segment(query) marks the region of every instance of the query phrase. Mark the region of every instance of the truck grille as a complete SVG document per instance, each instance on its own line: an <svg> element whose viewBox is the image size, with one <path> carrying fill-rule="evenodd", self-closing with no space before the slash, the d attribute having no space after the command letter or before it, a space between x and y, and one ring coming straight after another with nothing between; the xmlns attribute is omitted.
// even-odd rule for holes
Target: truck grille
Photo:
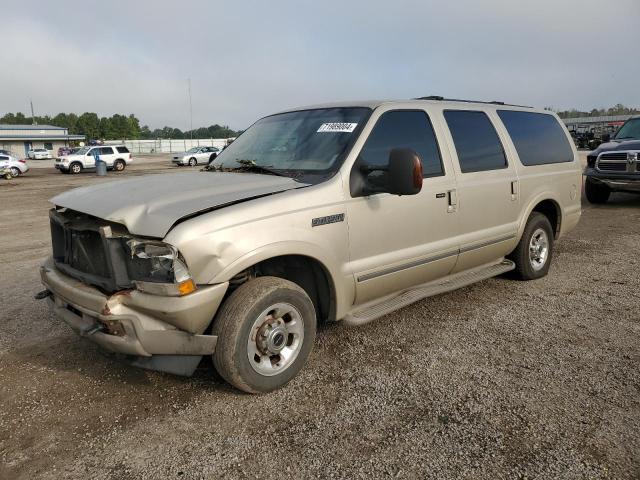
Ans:
<svg viewBox="0 0 640 480"><path fill-rule="evenodd" d="M81 272L106 278L110 276L107 259L102 239L98 232L86 230L69 230L69 248L67 257L68 263L71 267Z"/></svg>
<svg viewBox="0 0 640 480"><path fill-rule="evenodd" d="M102 225L90 217L70 211L62 212L51 210L50 216L53 256L56 267L66 274L89 284L110 292L128 287L131 283L116 265L121 265L123 252L121 238L106 238L101 231Z"/></svg>
<svg viewBox="0 0 640 480"><path fill-rule="evenodd" d="M632 165L627 162L627 151L623 152L609 152L601 154L596 163L596 167L598 171L608 172L631 173L635 172L635 165Z"/></svg>

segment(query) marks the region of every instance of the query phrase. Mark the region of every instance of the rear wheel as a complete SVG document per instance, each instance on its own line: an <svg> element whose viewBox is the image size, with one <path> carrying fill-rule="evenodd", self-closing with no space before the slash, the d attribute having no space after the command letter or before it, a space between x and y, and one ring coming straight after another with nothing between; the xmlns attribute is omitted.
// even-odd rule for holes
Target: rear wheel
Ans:
<svg viewBox="0 0 640 480"><path fill-rule="evenodd" d="M16 167L11 167L10 170L12 176L14 177L18 177L21 173L21 171Z"/></svg>
<svg viewBox="0 0 640 480"><path fill-rule="evenodd" d="M82 170L82 166L79 162L75 162L71 164L69 168L69 172L73 174L79 174Z"/></svg>
<svg viewBox="0 0 640 480"><path fill-rule="evenodd" d="M197 160L194 158L190 158L188 162L188 165L192 167L197 165Z"/></svg>
<svg viewBox="0 0 640 480"><path fill-rule="evenodd" d="M245 283L232 293L222 306L214 321L212 334L218 337L213 363L219 374L236 388L251 393L268 392L284 386L301 370L313 347L316 330L316 317L313 304L306 292L295 283L276 277L259 277Z"/></svg>
<svg viewBox="0 0 640 480"><path fill-rule="evenodd" d="M611 193L610 188L606 185L600 182L593 181L591 178L587 178L585 182L585 194L588 201L593 204L603 204L607 202Z"/></svg>
<svg viewBox="0 0 640 480"><path fill-rule="evenodd" d="M553 248L554 236L553 229L549 220L546 216L538 212L532 212L528 220L521 238L516 248L508 257L516 264L514 275L521 280L531 280L540 278L546 276L550 267L553 254Z"/></svg>
<svg viewBox="0 0 640 480"><path fill-rule="evenodd" d="M126 165L124 161L119 159L114 162L113 169L118 172L120 172L124 170Z"/></svg>

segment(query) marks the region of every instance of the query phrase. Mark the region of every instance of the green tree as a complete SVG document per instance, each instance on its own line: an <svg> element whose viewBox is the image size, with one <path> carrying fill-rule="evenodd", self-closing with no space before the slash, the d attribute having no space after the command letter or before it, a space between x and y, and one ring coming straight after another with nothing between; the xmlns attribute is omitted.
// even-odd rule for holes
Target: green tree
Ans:
<svg viewBox="0 0 640 480"><path fill-rule="evenodd" d="M95 139L99 139L101 131L100 126L100 120L96 113L84 112L78 119L77 125L79 134L85 135L88 140Z"/></svg>

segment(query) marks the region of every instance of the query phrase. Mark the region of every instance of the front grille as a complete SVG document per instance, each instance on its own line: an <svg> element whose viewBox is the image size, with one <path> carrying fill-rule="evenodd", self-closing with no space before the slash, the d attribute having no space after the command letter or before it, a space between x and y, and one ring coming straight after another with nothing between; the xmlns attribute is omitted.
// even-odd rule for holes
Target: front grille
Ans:
<svg viewBox="0 0 640 480"><path fill-rule="evenodd" d="M600 158L601 158L601 161L606 160L621 160L626 162L627 160L627 152L612 152L608 153L603 153Z"/></svg>
<svg viewBox="0 0 640 480"><path fill-rule="evenodd" d="M602 171L627 172L627 165L626 161L624 162L618 162L620 161L615 162L601 159L598 163L598 170Z"/></svg>
<svg viewBox="0 0 640 480"><path fill-rule="evenodd" d="M67 260L70 267L81 272L105 278L110 276L107 258L103 243L102 238L98 232L87 230L69 230L69 248Z"/></svg>
<svg viewBox="0 0 640 480"><path fill-rule="evenodd" d="M637 171L634 164L629 164L627 160L628 152L625 151L621 152L608 152L602 153L596 163L597 170L605 172L634 173Z"/></svg>
<svg viewBox="0 0 640 480"><path fill-rule="evenodd" d="M85 283L98 287L105 291L111 292L130 287L131 283L126 274L123 257L124 253L122 236L123 228L114 224L106 224L92 217L68 210L64 211L51 210L50 215L53 255L56 266L64 273L80 280ZM109 235L104 235L100 229L104 226L110 231ZM118 234L114 235L114 229L119 229Z"/></svg>

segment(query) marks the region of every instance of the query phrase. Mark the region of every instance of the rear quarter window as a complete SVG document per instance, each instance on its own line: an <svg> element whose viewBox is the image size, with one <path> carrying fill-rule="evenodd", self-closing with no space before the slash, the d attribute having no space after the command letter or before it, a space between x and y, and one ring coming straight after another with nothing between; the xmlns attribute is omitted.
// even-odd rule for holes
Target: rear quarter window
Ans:
<svg viewBox="0 0 640 480"><path fill-rule="evenodd" d="M506 110L498 110L498 114L513 142L521 162L524 166L530 166L569 162L574 161L573 152L564 131L554 116L541 113Z"/></svg>
<svg viewBox="0 0 640 480"><path fill-rule="evenodd" d="M121 146L123 147L116 147L117 151L120 153L129 153L129 151L127 147Z"/></svg>

